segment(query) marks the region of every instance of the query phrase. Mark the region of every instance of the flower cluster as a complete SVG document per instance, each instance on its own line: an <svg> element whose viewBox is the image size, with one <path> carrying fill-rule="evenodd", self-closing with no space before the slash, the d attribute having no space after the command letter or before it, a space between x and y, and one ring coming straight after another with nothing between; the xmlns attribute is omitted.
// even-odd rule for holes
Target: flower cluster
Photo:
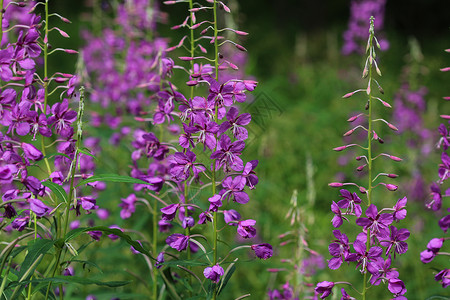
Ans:
<svg viewBox="0 0 450 300"><path fill-rule="evenodd" d="M350 8L350 16L347 30L343 33L344 43L342 50L342 54L347 55L354 53L363 54L363 49L360 45L365 42L367 36L366 32L369 25L368 21L372 15L377 19L377 23L375 25L375 29L378 31L383 28L384 20L384 15L386 0L352 0ZM385 39L380 39L379 41L380 49L384 51L389 48L389 42Z"/></svg>
<svg viewBox="0 0 450 300"><path fill-rule="evenodd" d="M364 185L351 182L335 182L328 184L332 187L340 187L340 200L331 204L331 210L334 215L332 222L333 227L339 228L345 223L354 221L361 231L354 240L349 238L346 234L339 229L334 230L333 234L335 238L329 246L329 252L332 257L328 262L329 269L339 269L344 262L350 263L354 262L364 278L364 284L361 293L364 299L368 289L367 282L374 286L387 282L387 289L398 299L403 299L406 291L405 285L399 278L399 274L392 265L397 256L406 252L408 248L406 241L411 233L405 228L397 228L395 224L406 217L406 197L399 199L395 205L381 208L381 200L374 204L373 189L383 187L392 192L397 190L398 186L391 183L381 181L382 178L397 178L396 174L381 172L375 175L374 161L385 157L394 161L402 161L398 157L385 153L375 154L376 146L374 142L384 143L384 141L375 130L375 124L384 124L394 131L398 130L395 126L383 119L375 119L374 114L374 108L378 102L387 108L392 107L389 103L374 95L374 88L385 94L378 81L374 78L374 71L381 75L376 59L375 46L381 48L374 34L374 18L371 17L369 33L370 34L367 46L368 55L363 73L363 78L369 78L367 87L347 94L342 98L348 98L359 92L365 92L368 98L366 105L367 113L358 113L347 121L352 122L358 119L363 119L362 125L357 126L344 134L344 136L350 135L357 131L366 132L367 146L356 144L349 144L334 148L335 151L342 151L351 147L359 148L365 152L357 156L356 160L363 163L357 167L357 171L367 170L368 184ZM351 284L347 282L330 282L326 281L318 284L315 291L324 298L330 295L332 289L337 283ZM345 300L351 298L343 288L342 295ZM357 193L343 187L356 187ZM365 196L362 200L360 195ZM370 280L366 277L370 275Z"/></svg>
<svg viewBox="0 0 450 300"><path fill-rule="evenodd" d="M450 226L450 208L445 206L442 198L450 196L450 188L444 189L450 177L450 158L447 152L450 145L450 120L450 115L440 115L444 120L448 121L449 124L441 123L438 129L440 135L437 147L442 150L441 159L438 169L438 175L439 179L430 186L431 194L431 199L426 206L434 211L442 211L444 215L438 222L439 227L443 232L443 237L431 239L427 245L427 249L420 253L420 258L423 263L429 263L438 255L448 255L448 253L440 251L445 241L449 239L449 237L444 237ZM435 275L435 280L441 283L443 288L450 286L450 270L447 266ZM450 68L444 68L440 70L445 72L450 71ZM450 97L444 97L445 100L449 100ZM450 50L445 51L450 52Z"/></svg>

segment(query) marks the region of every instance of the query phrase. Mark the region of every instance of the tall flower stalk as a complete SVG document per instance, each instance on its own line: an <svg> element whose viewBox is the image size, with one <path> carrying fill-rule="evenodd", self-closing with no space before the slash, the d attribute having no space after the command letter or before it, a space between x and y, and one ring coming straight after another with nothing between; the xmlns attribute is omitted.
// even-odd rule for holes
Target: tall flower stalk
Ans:
<svg viewBox="0 0 450 300"><path fill-rule="evenodd" d="M396 127L384 119L376 118L376 109L381 103L383 107L391 108L390 104L376 95L377 89L381 94L385 94L379 83L375 78L375 72L381 77L381 72L377 64L375 46L380 47L374 32L374 17L370 19L369 37L366 49L368 54L363 71L363 78L367 78L368 82L366 87L344 95L343 98L349 98L359 92L367 94L365 106L367 113L359 113L349 118L348 122L353 122L358 119L366 120L363 125L359 125L346 132L343 136L348 136L359 130L364 131L367 135L367 145L349 144L334 148L335 151L342 151L351 147L359 148L363 153L357 156L356 160L363 163L357 167L357 172L367 169L367 183L339 182L329 183L331 187L341 188L340 193L341 200L337 202L333 201L331 209L334 214L332 225L337 229L346 221L350 223L350 219L355 219L355 224L363 229L358 235L352 244L347 235L339 230L334 230L333 233L336 239L329 246L329 251L332 257L328 262L329 269L338 269L344 261L348 263L355 262L362 275L362 287L359 291L354 284L347 282L337 282L325 281L318 284L315 291L325 298L331 294L333 287L338 284L349 284L364 300L369 299L368 292L370 287L384 283L396 299L405 299L403 295L406 291L404 283L398 278L399 274L391 265L397 256L407 251L407 245L405 241L411 233L406 229L399 229L391 224L406 217L406 197L399 199L395 205L380 209L376 206L387 205L374 197L374 189L383 187L390 192L396 191L398 186L381 179L397 178L396 174L377 171L375 162L383 158L387 158L395 162L402 161L399 157L384 153L378 153L374 143L384 144L384 140L378 135L379 127L374 125L381 124L385 125L390 129L396 131ZM351 299L348 291L342 287L341 291L343 299ZM356 187L357 192L352 192L343 187ZM362 210L363 205L367 207L364 218ZM365 201L361 199L358 193L365 196ZM355 252L351 252L351 244Z"/></svg>

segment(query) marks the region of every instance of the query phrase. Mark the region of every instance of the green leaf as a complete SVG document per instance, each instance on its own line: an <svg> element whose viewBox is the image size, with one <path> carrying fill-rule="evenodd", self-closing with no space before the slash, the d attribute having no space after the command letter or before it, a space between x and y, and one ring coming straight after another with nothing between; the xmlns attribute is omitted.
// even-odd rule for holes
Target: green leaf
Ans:
<svg viewBox="0 0 450 300"><path fill-rule="evenodd" d="M21 266L20 273L19 271L18 277L21 278L28 270L33 264L38 257L42 254L46 254L53 246L55 242L51 240L45 239L40 239L36 240L32 240L29 244L28 249L28 253L25 258ZM33 274L34 270L31 270L30 275ZM36 268L38 264L34 265L34 269Z"/></svg>
<svg viewBox="0 0 450 300"><path fill-rule="evenodd" d="M49 188L58 198L61 202L69 203L68 202L68 196L64 189L59 185L53 182L49 181L45 181L41 184Z"/></svg>
<svg viewBox="0 0 450 300"><path fill-rule="evenodd" d="M76 187L83 185L87 183L98 181L109 182L133 183L136 184L144 184L149 185L149 183L139 179L128 176L119 175L115 174L101 174L99 175L95 175L84 180L83 180L76 185Z"/></svg>
<svg viewBox="0 0 450 300"><path fill-rule="evenodd" d="M100 286L113 287L120 287L128 284L133 281L114 281L104 282L83 277L71 276L55 276L55 277L40 279L36 279L24 281L20 284L29 284L30 282L33 284L38 284L51 282L56 285L59 284L68 284L75 283L83 285L88 285L92 284ZM10 285L11 288L16 287L19 283L15 282Z"/></svg>
<svg viewBox="0 0 450 300"><path fill-rule="evenodd" d="M136 250L154 260L157 260L152 256L150 255L149 251L142 247L137 241L133 240L130 236L123 232L118 229L113 228L109 228L105 226L93 226L95 227L78 228L73 230L66 234L64 238L65 243L69 241L83 233L89 231L100 231L109 234L113 234L118 236L126 242Z"/></svg>
<svg viewBox="0 0 450 300"><path fill-rule="evenodd" d="M86 264L87 265L94 267L100 271L102 273L103 273L102 269L95 263L90 261L82 260L72 260L69 262L74 263L81 263L84 270L86 268Z"/></svg>
<svg viewBox="0 0 450 300"><path fill-rule="evenodd" d="M91 153L90 152L88 148L78 148L77 152L78 150L78 152L91 157L95 159L96 160L98 160L96 156L95 156Z"/></svg>
<svg viewBox="0 0 450 300"><path fill-rule="evenodd" d="M218 293L218 295L220 294L227 284L229 280L235 271L236 270L236 266L233 264L229 270L225 275L226 275L223 280L221 285L220 286Z"/></svg>

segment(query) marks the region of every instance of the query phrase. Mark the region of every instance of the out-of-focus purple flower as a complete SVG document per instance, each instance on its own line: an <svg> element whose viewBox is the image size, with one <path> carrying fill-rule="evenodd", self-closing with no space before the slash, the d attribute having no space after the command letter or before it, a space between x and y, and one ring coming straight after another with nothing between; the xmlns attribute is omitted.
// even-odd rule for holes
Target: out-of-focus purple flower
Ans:
<svg viewBox="0 0 450 300"><path fill-rule="evenodd" d="M180 207L182 205L178 204L172 204L167 206L159 210L162 212L162 220L170 221L174 219L177 211Z"/></svg>
<svg viewBox="0 0 450 300"><path fill-rule="evenodd" d="M102 231L88 231L87 234L91 236L94 240L99 241L101 236L102 236L103 232L102 234Z"/></svg>
<svg viewBox="0 0 450 300"><path fill-rule="evenodd" d="M263 244L255 244L251 246L251 248L255 253L256 256L261 259L265 259L264 260L269 258L272 257L273 253L272 247L271 245L266 243L261 243Z"/></svg>
<svg viewBox="0 0 450 300"><path fill-rule="evenodd" d="M224 275L224 271L222 267L218 264L214 265L215 266L205 268L203 273L206 278L209 279L214 282L217 283L219 282L222 275Z"/></svg>
<svg viewBox="0 0 450 300"><path fill-rule="evenodd" d="M173 226L169 221L163 220L159 220L158 223L159 231L162 232L168 232L171 230L169 229L173 227Z"/></svg>
<svg viewBox="0 0 450 300"><path fill-rule="evenodd" d="M438 281L442 281L442 286L443 288L447 288L450 284L450 269L444 269L435 275L435 280Z"/></svg>
<svg viewBox="0 0 450 300"><path fill-rule="evenodd" d="M240 221L238 223L237 233L241 236L246 239L249 238L253 238L256 234L256 230L253 226L257 223L255 222L257 221L251 219Z"/></svg>
<svg viewBox="0 0 450 300"><path fill-rule="evenodd" d="M164 256L164 252L160 252L157 257L155 264L155 267L158 269L160 269L165 261Z"/></svg>
<svg viewBox="0 0 450 300"><path fill-rule="evenodd" d="M32 198L29 200L30 206L30 210L34 213L35 213L37 217L42 217L46 215L50 210L50 208L46 206L43 202L38 199L34 198Z"/></svg>
<svg viewBox="0 0 450 300"><path fill-rule="evenodd" d="M186 249L188 245L189 240L189 236L186 236L182 234L176 233L171 235L166 239L166 243L172 248L180 252Z"/></svg>
<svg viewBox="0 0 450 300"><path fill-rule="evenodd" d="M182 225L183 228L190 228L194 226L195 225L195 221L193 217L191 216L187 216L183 218Z"/></svg>
<svg viewBox="0 0 450 300"><path fill-rule="evenodd" d="M38 161L42 159L43 159L43 155L41 151L37 149L34 145L26 143L22 143L21 146L24 152L26 158L31 160Z"/></svg>
<svg viewBox="0 0 450 300"><path fill-rule="evenodd" d="M316 287L315 290L317 293L322 294L320 298L323 299L327 297L332 293L332 289L334 286L334 282L324 281L323 282L319 282Z"/></svg>
<svg viewBox="0 0 450 300"><path fill-rule="evenodd" d="M225 210L223 211L225 223L229 225L236 226L238 225L235 222L240 220L241 216L236 210L232 210L232 209L230 210Z"/></svg>
<svg viewBox="0 0 450 300"><path fill-rule="evenodd" d="M131 216L135 211L135 204L137 200L135 194L131 194L126 198L121 198L121 202L118 207L122 207L122 209L120 213L121 218L124 219L130 218Z"/></svg>

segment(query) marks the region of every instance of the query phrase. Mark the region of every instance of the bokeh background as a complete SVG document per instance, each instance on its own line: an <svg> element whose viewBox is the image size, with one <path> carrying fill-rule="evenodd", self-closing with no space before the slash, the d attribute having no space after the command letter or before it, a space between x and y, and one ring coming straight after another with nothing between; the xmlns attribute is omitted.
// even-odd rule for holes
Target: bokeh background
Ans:
<svg viewBox="0 0 450 300"><path fill-rule="evenodd" d="M289 258L293 250L291 245L280 247L278 236L291 228L285 216L290 207L289 201L294 190L298 190L298 200L304 211L310 248L329 258L327 247L332 235L330 203L339 200L338 190L327 187L329 182L344 178L359 180L354 170L356 166L354 159L330 149L343 144L342 134L350 128L346 120L354 112L363 109L365 102L364 96L342 100L341 96L364 85L361 75L365 57L355 54L342 56L343 37L350 17L350 1L336 0L312 1L294 1L248 0L243 1L230 1L237 27L250 33L242 43L248 50L245 67L245 73L259 81L252 104L244 108L258 115L250 126L251 143L244 154L244 161L257 158L260 162L257 169L260 182L256 190L251 193L251 201L241 212L258 220L260 239L274 244L275 255L269 260L262 262L243 256L224 299L231 299L246 293L252 293L251 299L264 299L268 288L276 288L288 280L283 272L276 274L266 271L270 268L284 268L281 258ZM433 278L435 269L449 263L447 258L439 258L428 266L420 262L419 253L424 250L430 238L443 236L437 223L439 215L424 209L429 198L429 185L436 180L440 153L433 147L438 140L437 129L440 122L438 115L449 110L442 97L450 94L450 75L438 70L450 64L450 55L443 50L450 47L450 2L441 0L387 0L384 27L380 33L390 44L389 49L379 53L379 64L383 75L379 81L385 92L385 97L392 104L403 83L408 82L412 89L426 88L425 106L421 111L424 129L430 130L429 139L419 139L406 130L402 135L390 132L383 132L385 140L384 152L393 153L404 158L402 164L380 163L379 169L394 170L399 176L400 189L394 193L377 192L375 202L391 206L400 198L408 196L408 218L400 227L407 227L412 233L408 241L410 250L399 260L398 270L407 287L409 299L430 299L434 296L449 296ZM94 268L83 270L91 275L113 279L130 277L126 270L139 274L147 273L140 258L124 259L125 244L104 239L88 256L104 269L102 274ZM84 42L80 35L81 30L92 30L91 8L82 1L50 1L52 9L72 20L73 24L61 26L73 39L61 41L68 48L79 49ZM111 218L104 223L109 226L112 221L123 227L144 231L151 225L151 217L140 211L130 220L120 220L119 215L120 198L130 194L130 186L112 185L98 199L98 205L111 211ZM107 138L111 132L105 131L102 143L105 155L98 160L98 173L115 171L126 174L130 158L129 147L125 145L113 149L108 146ZM181 33L171 31L170 27L183 21L185 13L181 5L168 7L161 4L161 10L167 13L167 23L158 25L159 35L168 38L170 44L177 43ZM114 295L121 295L121 299L135 299L141 290L138 282L117 291L75 287L74 295L94 293L102 300ZM362 281L353 267L344 266L338 271L318 270L313 280L339 280L344 277L351 282ZM61 55L51 59L55 69L73 72L77 59ZM308 177L306 169L309 162L315 171ZM97 129L87 129L88 134L102 135ZM396 124L391 113L382 113ZM375 290L371 299L382 299ZM313 205L306 200L312 195L314 200ZM343 230L352 230L350 225L344 225ZM104 14L108 13L107 0Z"/></svg>

